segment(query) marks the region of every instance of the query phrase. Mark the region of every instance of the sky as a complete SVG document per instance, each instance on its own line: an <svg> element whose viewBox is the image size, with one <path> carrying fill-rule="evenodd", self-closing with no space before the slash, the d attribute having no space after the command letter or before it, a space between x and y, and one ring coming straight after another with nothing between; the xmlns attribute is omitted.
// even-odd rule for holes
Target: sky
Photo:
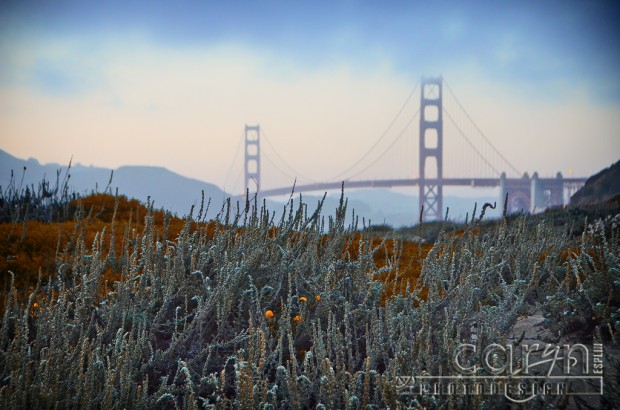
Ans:
<svg viewBox="0 0 620 410"><path fill-rule="evenodd" d="M215 184L235 194L241 190L244 125L261 124L261 151L282 169L287 165L299 174L268 172L268 160L262 161L264 188L288 185L294 175L316 181L333 180L362 158L381 136L413 90L412 105L420 101L415 87L422 77L441 75L476 126L462 126L466 133L479 129L518 171L553 176L558 170L566 176L588 176L620 159L620 7L617 1L484 1L462 2L426 1L246 1L224 2L198 1L156 2L152 1L3 1L0 5L0 148L15 156L65 164L70 162L114 168L124 165L154 165ZM445 127L444 146L456 147L457 129ZM447 161L452 176L468 172Z"/></svg>

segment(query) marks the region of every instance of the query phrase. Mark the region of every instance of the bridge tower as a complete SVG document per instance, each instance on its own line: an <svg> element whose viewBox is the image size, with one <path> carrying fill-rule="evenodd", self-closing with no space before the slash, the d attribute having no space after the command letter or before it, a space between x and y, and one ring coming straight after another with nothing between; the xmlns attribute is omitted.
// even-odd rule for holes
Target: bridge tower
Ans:
<svg viewBox="0 0 620 410"><path fill-rule="evenodd" d="M538 176L536 173L532 179L526 171L521 178L507 178L506 173L502 172L500 176L499 183L500 190L499 203L503 205L507 193L508 199L507 209L508 213L523 212L530 212L532 209L532 197L541 195L541 191Z"/></svg>
<svg viewBox="0 0 620 410"><path fill-rule="evenodd" d="M506 194L508 194L508 200L507 209L509 213L520 212L529 212L536 213L550 207L560 206L564 205L564 191L567 184L559 171L554 178L540 178L536 171L531 177L525 172L521 178L507 178L505 172L501 173L499 182L500 190L500 203L504 202Z"/></svg>
<svg viewBox="0 0 620 410"><path fill-rule="evenodd" d="M251 126L247 125L245 127L245 178L244 180L245 184L244 188L252 190L255 186L257 193L260 187L260 125Z"/></svg>
<svg viewBox="0 0 620 410"><path fill-rule="evenodd" d="M421 79L421 92L419 144L419 204L423 222L430 219L443 220L443 168L442 164L443 156L443 127L442 104L442 77Z"/></svg>

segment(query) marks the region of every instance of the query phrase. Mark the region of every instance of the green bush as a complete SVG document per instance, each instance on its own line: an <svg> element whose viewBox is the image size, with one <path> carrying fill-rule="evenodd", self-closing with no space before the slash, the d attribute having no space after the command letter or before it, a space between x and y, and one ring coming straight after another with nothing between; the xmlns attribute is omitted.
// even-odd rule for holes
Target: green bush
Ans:
<svg viewBox="0 0 620 410"><path fill-rule="evenodd" d="M234 207L228 200L216 220L217 229L209 232L189 216L175 241L162 240L156 233L150 208L142 232L126 230L123 255L110 254L113 231L102 232L92 243L83 243L70 263L70 278L59 275L36 289L27 301L17 299L15 287L7 292L0 334L0 406L4 408L201 408L213 405L222 408L342 408L475 407L500 408L508 404L502 396L402 396L396 389L397 375L440 374L450 368L454 346L459 342L503 343L518 316L542 309L560 334L585 324L608 343L618 343L619 218L597 221L584 232L577 252L565 253L576 246L571 235L547 222L531 226L527 216L502 221L480 233L475 221L458 235L439 232L434 246L425 259L417 284L404 295L385 298L385 288L378 278L383 271L397 266L376 266L372 255L378 251L369 232L363 230L355 256L345 251L357 229L345 226L346 203L343 199L335 216L324 217L319 209L310 216L302 203L295 210L290 203L279 222L256 202ZM124 278L113 284L113 290L102 294L104 271L112 265ZM547 396L528 403L533 407L556 406L564 397ZM618 386L613 384L603 399L610 403Z"/></svg>

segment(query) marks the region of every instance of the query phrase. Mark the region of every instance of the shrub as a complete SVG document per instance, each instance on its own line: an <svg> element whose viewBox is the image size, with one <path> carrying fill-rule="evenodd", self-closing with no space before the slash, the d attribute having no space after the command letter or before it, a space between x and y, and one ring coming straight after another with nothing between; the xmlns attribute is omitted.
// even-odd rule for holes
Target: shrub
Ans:
<svg viewBox="0 0 620 410"><path fill-rule="evenodd" d="M501 222L481 233L475 220L457 235L439 230L436 243L428 246L373 237L368 231L345 226L346 202L342 199L335 216L322 216L320 207L310 216L304 204L288 204L279 222L255 200L235 207L227 200L216 220L206 224L187 216L174 231L169 219L147 206L139 213L144 223L119 226L117 220L122 199L117 199L112 217L102 212L93 238L83 234L90 220L82 202L76 208L74 244L58 259L61 264L49 281L40 281L27 299L20 298L13 282L6 294L0 334L0 406L7 408L195 408L212 405L224 408L372 408L506 406L500 396L400 396L395 388L397 375L440 374L449 367L456 343L471 340L474 327L477 343L504 342L517 317L543 307L549 320L557 320L557 331L569 331L572 321L599 329L600 337L617 342L618 286L618 228L616 219L599 220L584 232L577 253L571 235L547 222L531 226L527 216ZM547 396L530 404L537 406L555 406L564 398ZM611 401L618 385L610 385L604 399Z"/></svg>

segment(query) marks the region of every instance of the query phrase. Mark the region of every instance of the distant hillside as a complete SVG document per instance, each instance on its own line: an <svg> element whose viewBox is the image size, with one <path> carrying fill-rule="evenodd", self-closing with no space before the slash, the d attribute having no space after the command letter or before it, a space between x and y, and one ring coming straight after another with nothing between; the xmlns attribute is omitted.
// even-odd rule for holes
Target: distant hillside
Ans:
<svg viewBox="0 0 620 410"><path fill-rule="evenodd" d="M112 182L110 187L113 194L117 188L119 193L145 202L149 196L156 208L163 208L181 216L188 214L193 204L200 207L201 191L205 191L205 201L211 198L212 202L208 216L213 217L219 210L226 195L223 190L214 185L180 175L162 167L140 166L124 166L114 170ZM17 158L0 149L0 186L4 190L9 185L12 170L16 185L19 185L24 175L23 184L36 186L45 178L53 186L56 182L58 169L62 172L61 179L65 175L68 164L41 164L35 159L31 158L27 160ZM107 187L112 170L108 168L78 165L71 165L69 184L70 190L80 193L101 192Z"/></svg>
<svg viewBox="0 0 620 410"><path fill-rule="evenodd" d="M387 189L358 189L356 190L345 191L345 195L348 199L348 215L347 222L351 222L352 209L358 217L361 226L363 216L367 224L370 219L373 225L379 225L386 224L396 228L417 225L419 217L419 205L418 196L394 191ZM476 197L462 197L451 195L444 196L444 207L449 207L449 219L458 222L463 222L467 214L471 215L475 204L477 203L478 211L485 202L499 202L496 210L489 209L486 214L486 219L497 218L501 216L502 208L497 197L493 196L485 196L481 195ZM323 209L323 215L333 215L339 203L340 192L334 191L328 193ZM304 202L308 204L309 212L314 211L317 201L323 197L312 193L303 195ZM276 207L271 209L277 210L280 208Z"/></svg>
<svg viewBox="0 0 620 410"><path fill-rule="evenodd" d="M613 200L620 201L620 160L611 166L588 178L584 186L571 197L570 206L584 206L598 204Z"/></svg>
<svg viewBox="0 0 620 410"><path fill-rule="evenodd" d="M118 192L129 197L145 202L149 196L154 202L156 208L163 208L182 216L188 214L192 205L200 206L201 190L205 191L205 200L211 199L211 205L207 217L214 217L220 210L227 195L219 188L212 184L182 176L162 167L144 166L125 166L115 169L110 187L113 194L118 187ZM387 224L394 227L413 226L419 221L418 197L385 189L359 189L344 192L348 200L347 223L352 222L353 209L361 225L362 219L375 225ZM54 186L58 170L62 172L61 179L65 175L68 164L41 164L35 159L21 160L0 149L0 186L3 190L9 185L12 170L16 185L20 183L25 166L24 185L36 185L44 178ZM70 169L69 189L82 194L87 194L94 191L103 192L108 185L112 169L74 164ZM463 222L466 214L470 215L476 202L479 208L484 203L498 200L495 196L463 197L445 195L443 205L450 208L449 216L451 220ZM339 203L340 191L332 191L326 198L322 212L323 216L334 215ZM283 204L288 197L277 199L266 199L267 206L277 220L282 216ZM321 192L303 194L303 200L308 206L308 211L313 212L322 196ZM486 218L497 218L501 213L501 203L495 211L488 210ZM243 197L235 196L231 200L243 202ZM300 195L294 194L296 205Z"/></svg>

